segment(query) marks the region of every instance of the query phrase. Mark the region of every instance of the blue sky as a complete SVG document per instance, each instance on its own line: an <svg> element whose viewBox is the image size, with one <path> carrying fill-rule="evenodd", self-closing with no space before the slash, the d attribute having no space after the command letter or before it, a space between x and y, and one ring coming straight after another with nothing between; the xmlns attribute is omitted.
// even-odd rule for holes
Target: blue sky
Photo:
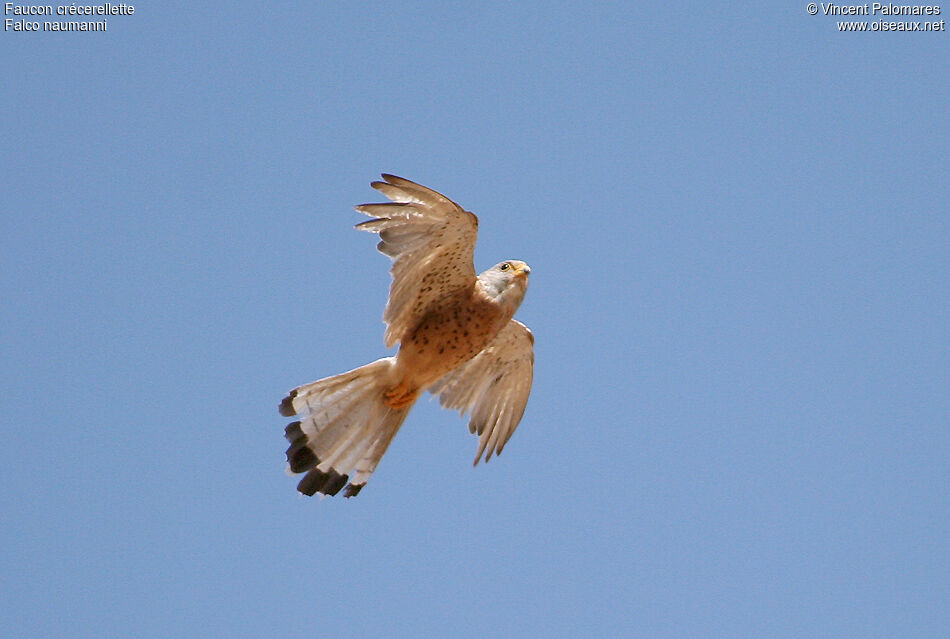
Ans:
<svg viewBox="0 0 950 639"><path fill-rule="evenodd" d="M950 365L950 244L948 35L939 33L838 33L834 18L808 15L804 3L341 3L169 3L136 5L135 15L109 18L105 34L0 33L2 97L0 398L4 423L0 456L1 627L28 637L329 636L937 637L950 635ZM367 184L385 170L439 189L481 217L477 270L509 257L532 265L532 285L518 315L536 334L536 380L525 418L501 457L472 469L476 442L460 418L427 401L416 406L367 488L354 500L302 498L284 472L283 419L275 407L289 388L384 356L381 316L388 288L388 260L353 225L363 219L351 207L378 197Z"/></svg>

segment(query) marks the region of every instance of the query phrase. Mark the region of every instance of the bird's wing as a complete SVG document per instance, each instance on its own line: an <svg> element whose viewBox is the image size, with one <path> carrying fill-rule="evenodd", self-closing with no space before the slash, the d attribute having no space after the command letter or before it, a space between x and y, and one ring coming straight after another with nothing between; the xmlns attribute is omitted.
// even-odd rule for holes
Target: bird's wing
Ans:
<svg viewBox="0 0 950 639"><path fill-rule="evenodd" d="M486 463L494 453L499 454L522 418L532 386L534 357L533 350L534 339L530 329L513 318L478 355L442 378L430 389L433 394L439 394L441 406L470 414L470 431L479 435L478 448L474 463L478 463L484 452Z"/></svg>
<svg viewBox="0 0 950 639"><path fill-rule="evenodd" d="M391 271L393 278L388 302L383 319L386 324L385 343L388 348L401 341L408 331L415 327L432 303L444 294L465 287L473 287L476 277L473 261L473 254L477 236L478 218L436 191L399 177L383 174L384 181L375 181L371 185L390 199L391 203L356 205L356 210L375 218L357 225L358 229L378 233L381 239L377 248L394 260Z"/></svg>

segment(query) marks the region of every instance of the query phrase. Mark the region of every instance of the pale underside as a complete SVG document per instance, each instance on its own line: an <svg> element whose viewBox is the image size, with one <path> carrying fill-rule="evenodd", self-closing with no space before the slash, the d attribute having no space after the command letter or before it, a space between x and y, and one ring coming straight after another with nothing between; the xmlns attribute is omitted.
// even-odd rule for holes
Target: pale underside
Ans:
<svg viewBox="0 0 950 639"><path fill-rule="evenodd" d="M454 290L474 287L476 277L473 256L477 235L478 221L475 215L465 211L455 203L435 191L406 180L386 175L387 182L373 182L372 186L394 201L393 203L358 205L356 210L376 218L357 225L358 229L378 233L381 240L377 248L393 260L391 271L393 279L383 319L387 326L384 337L387 348L397 344L443 296Z"/></svg>

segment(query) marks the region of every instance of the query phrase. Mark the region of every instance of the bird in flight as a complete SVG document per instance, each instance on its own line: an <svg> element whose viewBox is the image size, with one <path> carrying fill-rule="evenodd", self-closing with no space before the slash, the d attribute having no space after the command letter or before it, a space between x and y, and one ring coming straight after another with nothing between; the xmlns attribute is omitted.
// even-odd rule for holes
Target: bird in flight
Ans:
<svg viewBox="0 0 950 639"><path fill-rule="evenodd" d="M480 437L474 464L501 451L522 418L531 389L533 374L533 335L527 327L512 318L526 294L530 269L524 261L506 260L477 275L472 262L479 219L438 192L397 176L382 174L383 180L370 184L392 202L360 205L355 209L372 217L355 228L380 235L378 250L392 259L392 285L384 314L386 347L399 346L395 356L385 357L351 371L306 384L289 392L279 405L280 414L299 418L286 426L288 468L293 474L306 473L296 488L305 495L336 495L343 487L345 497L355 496L366 484L420 394L427 390L439 396L442 406L470 416L469 430Z"/></svg>

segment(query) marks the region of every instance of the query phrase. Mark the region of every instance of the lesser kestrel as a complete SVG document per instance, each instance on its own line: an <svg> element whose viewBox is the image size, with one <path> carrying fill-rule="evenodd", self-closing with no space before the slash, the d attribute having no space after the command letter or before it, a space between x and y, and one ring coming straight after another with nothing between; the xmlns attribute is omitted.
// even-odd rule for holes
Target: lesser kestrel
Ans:
<svg viewBox="0 0 950 639"><path fill-rule="evenodd" d="M386 347L398 344L398 352L356 369L298 387L285 396L279 407L281 415L300 417L286 427L285 434L290 443L287 455L291 473L306 473L297 486L302 494L336 495L345 485L344 497L354 497L367 482L419 395L426 390L439 395L442 406L470 414L470 431L480 436L475 462L499 454L522 418L531 388L533 373L533 336L527 327L512 318L525 295L530 269L523 261L506 260L475 276L473 257L479 219L436 191L386 173L371 185L393 202L359 205L355 209L374 218L355 227L380 235L379 250L391 258L393 281L384 315Z"/></svg>

